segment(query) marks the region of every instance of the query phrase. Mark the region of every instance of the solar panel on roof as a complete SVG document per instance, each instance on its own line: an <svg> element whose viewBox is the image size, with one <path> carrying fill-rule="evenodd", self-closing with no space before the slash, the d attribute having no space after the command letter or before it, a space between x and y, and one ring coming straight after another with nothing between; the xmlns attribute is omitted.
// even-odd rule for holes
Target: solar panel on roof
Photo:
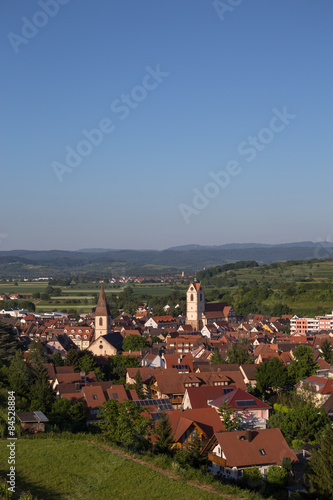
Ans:
<svg viewBox="0 0 333 500"><path fill-rule="evenodd" d="M244 400L240 401L236 401L237 406L241 407L252 406L256 406L256 402L253 400Z"/></svg>
<svg viewBox="0 0 333 500"><path fill-rule="evenodd" d="M45 416L43 412L39 411L34 411L33 413L35 414L38 419L42 422L45 421L43 422L48 422L48 418Z"/></svg>
<svg viewBox="0 0 333 500"><path fill-rule="evenodd" d="M169 399L170 398L161 398L159 399L153 399L139 400L133 401L138 407L151 406L157 406L164 410L170 411L173 410L173 407Z"/></svg>

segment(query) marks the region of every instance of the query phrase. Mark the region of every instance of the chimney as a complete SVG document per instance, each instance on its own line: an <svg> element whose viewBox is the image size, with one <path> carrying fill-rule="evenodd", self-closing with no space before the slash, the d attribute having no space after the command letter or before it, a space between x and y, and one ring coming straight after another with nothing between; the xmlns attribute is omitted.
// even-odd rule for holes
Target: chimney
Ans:
<svg viewBox="0 0 333 500"><path fill-rule="evenodd" d="M252 431L250 430L246 430L246 434L245 437L250 443L254 437Z"/></svg>

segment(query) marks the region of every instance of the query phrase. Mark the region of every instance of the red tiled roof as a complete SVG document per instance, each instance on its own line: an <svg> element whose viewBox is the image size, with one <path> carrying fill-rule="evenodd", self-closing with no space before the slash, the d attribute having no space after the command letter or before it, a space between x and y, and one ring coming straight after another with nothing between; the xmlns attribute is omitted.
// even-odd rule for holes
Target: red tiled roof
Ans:
<svg viewBox="0 0 333 500"><path fill-rule="evenodd" d="M98 409L99 406L103 404L106 400L104 393L101 387L97 385L98 386L84 386L82 389L83 394L85 398L87 405L90 409Z"/></svg>
<svg viewBox="0 0 333 500"><path fill-rule="evenodd" d="M211 402L210 405L217 408L225 402L228 404L228 408L232 408L240 411L244 410L253 409L253 410L258 409L270 409L271 407L261 400L246 392L238 388L235 389L235 390L224 395ZM236 403L241 400L243 403L247 401L254 401L256 405L240 406Z"/></svg>
<svg viewBox="0 0 333 500"><path fill-rule="evenodd" d="M216 432L223 432L225 429L216 411L212 408L204 408L206 409L194 410L185 410L182 412L179 410L174 410L170 412L167 412L170 423L172 427L175 442L178 442L189 427L194 423L199 426L202 431L206 434L207 438L210 438Z"/></svg>
<svg viewBox="0 0 333 500"><path fill-rule="evenodd" d="M292 462L299 462L294 452L290 449L279 428L272 428L253 431L239 431L216 433L215 437L225 456L229 467L245 467L257 465L273 464L282 465L283 458L290 458ZM250 435L252 438L251 442L246 437Z"/></svg>

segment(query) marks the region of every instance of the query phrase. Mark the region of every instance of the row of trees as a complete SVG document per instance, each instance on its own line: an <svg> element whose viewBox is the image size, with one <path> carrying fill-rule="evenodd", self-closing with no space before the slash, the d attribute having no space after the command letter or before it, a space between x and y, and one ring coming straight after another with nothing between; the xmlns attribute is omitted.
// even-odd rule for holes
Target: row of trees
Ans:
<svg viewBox="0 0 333 500"><path fill-rule="evenodd" d="M82 403L74 402L64 399L57 399L49 383L47 371L44 364L47 360L44 355L42 343L38 342L33 342L25 361L21 343L17 340L13 329L8 324L0 323L0 419L3 428L7 419L5 412L8 389L16 392L16 411L42 411L47 414L51 425L63 430L79 431L84 429L86 424L86 414ZM82 361L85 362L84 355Z"/></svg>
<svg viewBox="0 0 333 500"><path fill-rule="evenodd" d="M136 452L144 452L151 451L173 457L174 460L184 467L188 466L197 468L202 467L206 468L207 464L207 457L201 454L202 443L198 435L186 450L177 450L173 449L174 439L170 422L166 413L162 412L156 422L148 417L147 408L138 407L131 401L125 401L121 404L115 400L109 400L103 404L100 416L99 426L104 438L114 444Z"/></svg>
<svg viewBox="0 0 333 500"><path fill-rule="evenodd" d="M287 368L280 359L275 357L258 365L256 369L256 373L257 389L262 396L269 390L275 392L284 387L294 385L298 382L314 374L318 366L314 359L313 352L310 346L300 345L293 352L294 358Z"/></svg>

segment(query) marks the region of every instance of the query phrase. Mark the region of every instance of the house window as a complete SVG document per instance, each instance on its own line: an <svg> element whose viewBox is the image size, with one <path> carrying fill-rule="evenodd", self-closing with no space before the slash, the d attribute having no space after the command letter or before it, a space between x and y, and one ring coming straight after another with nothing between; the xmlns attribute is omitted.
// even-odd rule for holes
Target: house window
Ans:
<svg viewBox="0 0 333 500"><path fill-rule="evenodd" d="M259 449L260 454L262 455L266 455L266 453L264 449Z"/></svg>
<svg viewBox="0 0 333 500"><path fill-rule="evenodd" d="M192 293L190 296L190 301L193 301L194 299L194 297Z"/></svg>
<svg viewBox="0 0 333 500"><path fill-rule="evenodd" d="M97 395L93 394L92 396L93 400L97 400Z"/></svg>
<svg viewBox="0 0 333 500"><path fill-rule="evenodd" d="M118 399L118 397L117 393L112 393L112 398L114 399Z"/></svg>
<svg viewBox="0 0 333 500"><path fill-rule="evenodd" d="M99 319L99 326L102 326L103 324L103 319L101 316Z"/></svg>

